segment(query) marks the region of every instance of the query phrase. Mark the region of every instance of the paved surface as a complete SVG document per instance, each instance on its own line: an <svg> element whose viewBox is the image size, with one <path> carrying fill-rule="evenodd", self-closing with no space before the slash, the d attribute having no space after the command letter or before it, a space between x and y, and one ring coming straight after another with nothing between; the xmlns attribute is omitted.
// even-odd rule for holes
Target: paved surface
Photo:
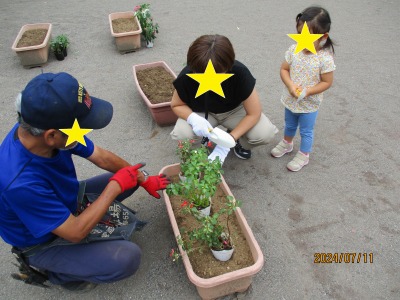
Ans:
<svg viewBox="0 0 400 300"><path fill-rule="evenodd" d="M187 48L194 39L202 34L217 33L228 35L234 45L237 57L249 67L255 76L264 111L280 129L276 142L281 138L283 126L283 108L279 101L282 85L279 75L280 64L291 41L285 34L294 32L294 18L303 8L318 2L329 10L333 22L331 35L337 43L335 60L337 65L334 85L327 93L317 121L314 153L308 166L298 173L289 173L285 166L292 156L274 159L269 154L273 144L254 149L254 158L244 162L230 154L224 165L226 179L235 196L243 201L242 209L265 255L265 266L254 279L251 289L245 294L230 296L225 299L400 299L399 250L400 246L399 157L400 136L398 83L399 79L399 42L395 34L400 26L400 2L395 0L279 1L227 1L150 1L154 17L160 25L160 34L153 49L143 48L134 53L122 55L117 52L108 24L108 13L131 10L139 2L98 0L42 1L1 0L0 20L1 26L0 48L1 82L0 136L1 141L16 120L13 103L16 95L30 79L41 72L69 72L78 78L91 94L111 101L115 109L114 119L107 128L89 134L96 143L121 155L133 163L146 160L150 173L156 173L165 165L177 162L174 142L168 137L172 127L158 127L152 120L133 83L132 64L164 60L177 74L185 62ZM80 299L198 299L196 289L189 281L182 265L173 265L167 258L169 250L175 243L163 201L157 201L141 191L128 199L128 205L139 211L139 216L151 222L143 231L136 234L135 240L143 250L143 261L140 270L135 276L117 283L99 286L89 294L78 295ZM44 68L24 69L10 47L23 24L49 22L53 24L53 36L64 32L72 39L68 56L64 62L56 61L52 54ZM10 274L16 270L9 246L0 241L0 299L67 299L78 297L55 286L47 290L12 280ZM316 252L333 253L338 252L373 253L373 263L347 264L314 264L314 256ZM76 160L79 178L97 175L100 171L84 160Z"/></svg>

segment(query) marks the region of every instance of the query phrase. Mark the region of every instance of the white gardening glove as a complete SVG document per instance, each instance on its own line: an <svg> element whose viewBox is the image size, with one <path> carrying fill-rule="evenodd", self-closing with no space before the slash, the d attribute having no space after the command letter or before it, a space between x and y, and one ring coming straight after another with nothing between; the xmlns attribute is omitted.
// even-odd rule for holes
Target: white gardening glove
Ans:
<svg viewBox="0 0 400 300"><path fill-rule="evenodd" d="M230 150L230 148L225 147L218 145L216 145L216 146L212 152L208 157L208 159L212 161L216 159L216 157L219 157L222 165L224 161L228 154Z"/></svg>
<svg viewBox="0 0 400 300"><path fill-rule="evenodd" d="M204 118L193 112L192 112L187 119L188 124L190 124L196 136L205 137L209 137L210 135L210 131L214 130L213 129L212 125Z"/></svg>

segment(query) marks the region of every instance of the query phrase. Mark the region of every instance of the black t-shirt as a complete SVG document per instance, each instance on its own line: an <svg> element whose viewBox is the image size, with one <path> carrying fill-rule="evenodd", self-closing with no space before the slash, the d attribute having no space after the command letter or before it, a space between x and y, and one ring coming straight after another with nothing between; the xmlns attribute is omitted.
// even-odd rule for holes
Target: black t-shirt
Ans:
<svg viewBox="0 0 400 300"><path fill-rule="evenodd" d="M237 107L250 96L254 88L256 80L252 75L248 68L243 64L236 60L231 70L226 73L235 74L221 83L225 98L211 91L209 91L196 98L195 96L199 86L198 82L186 75L187 74L193 73L187 66L183 69L173 83L181 100L187 104L194 112L205 112L206 110L205 102L207 97L207 107L209 112L216 113L222 113L230 111Z"/></svg>

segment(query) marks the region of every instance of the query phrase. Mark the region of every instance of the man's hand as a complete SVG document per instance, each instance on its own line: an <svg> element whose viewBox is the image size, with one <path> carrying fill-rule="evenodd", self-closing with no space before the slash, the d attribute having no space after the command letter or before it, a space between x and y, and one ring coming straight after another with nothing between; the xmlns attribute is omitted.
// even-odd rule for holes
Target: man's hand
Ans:
<svg viewBox="0 0 400 300"><path fill-rule="evenodd" d="M170 180L164 174L160 174L162 175L149 176L147 180L139 184L149 193L149 194L158 199L160 199L160 195L156 192L159 190L164 190L170 182Z"/></svg>
<svg viewBox="0 0 400 300"><path fill-rule="evenodd" d="M138 169L139 169L145 165L141 163L140 163L133 166L128 166L121 169L114 174L109 180L109 181L113 180L117 181L117 182L121 188L121 193L134 187L137 185L137 181Z"/></svg>
<svg viewBox="0 0 400 300"><path fill-rule="evenodd" d="M214 130L213 129L212 125L204 118L193 112L192 112L187 119L187 123L191 125L194 132L197 136L209 137L210 135L210 131Z"/></svg>

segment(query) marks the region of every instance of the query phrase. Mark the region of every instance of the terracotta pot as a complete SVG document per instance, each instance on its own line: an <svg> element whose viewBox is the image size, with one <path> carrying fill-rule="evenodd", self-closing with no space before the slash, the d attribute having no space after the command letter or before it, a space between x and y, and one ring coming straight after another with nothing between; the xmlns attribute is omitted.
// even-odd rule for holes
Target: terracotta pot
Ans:
<svg viewBox="0 0 400 300"><path fill-rule="evenodd" d="M129 11L127 12L118 12L109 14L109 23L112 36L115 38L115 42L118 50L123 53L131 52L141 47L141 37L142 29L138 21L137 17L134 17L134 11ZM121 18L134 18L139 28L138 30L134 31L118 33L114 32L112 24L112 21Z"/></svg>
<svg viewBox="0 0 400 300"><path fill-rule="evenodd" d="M173 124L177 121L177 117L172 110L170 104L172 99L166 99L166 101L162 103L152 104L148 98L144 93L142 89L139 84L136 73L137 71L149 68L161 66L162 67L176 78L176 75L169 67L164 61L154 62L150 63L134 65L133 68L133 75L135 83L140 94L143 100L147 106L153 118L158 125L163 126L168 126Z"/></svg>
<svg viewBox="0 0 400 300"><path fill-rule="evenodd" d="M258 244L240 208L236 208L235 214L242 231L250 248L255 263L251 266L238 270L230 272L217 276L205 279L198 276L194 273L191 264L187 255L180 246L178 246L180 251L185 268L190 281L195 285L199 294L202 299L213 299L231 294L237 292L243 292L248 289L252 281L252 277L261 270L264 263L264 257ZM163 193L168 213L175 237L181 235L172 208L169 197L164 189ZM180 171L180 165L177 164L165 166L160 172L169 176L177 175ZM225 194L233 196L223 177L221 175L222 181L220 185Z"/></svg>
<svg viewBox="0 0 400 300"><path fill-rule="evenodd" d="M36 24L27 24L22 27L17 36L12 46L12 50L16 52L23 66L29 68L33 67L42 66L47 62L49 53L51 34L52 28L52 24L48 23L38 23ZM47 29L47 33L43 42L39 45L24 47L16 47L23 34L28 30L33 30L35 29Z"/></svg>

